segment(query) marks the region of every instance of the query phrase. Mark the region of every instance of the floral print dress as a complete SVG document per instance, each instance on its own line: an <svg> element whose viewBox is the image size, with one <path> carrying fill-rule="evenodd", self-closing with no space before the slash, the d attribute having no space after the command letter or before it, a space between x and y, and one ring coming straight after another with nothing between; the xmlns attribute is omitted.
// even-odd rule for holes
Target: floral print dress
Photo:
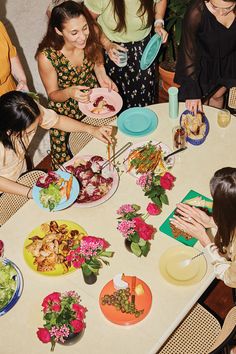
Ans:
<svg viewBox="0 0 236 354"><path fill-rule="evenodd" d="M61 51L57 51L52 48L43 50L43 52L55 69L57 74L57 80L59 89L64 89L73 86L83 85L91 88L99 86L93 70L94 68L94 63L90 61L85 57L81 66L79 67L72 65L68 59L64 55ZM68 146L69 133L56 129L50 129L50 135L51 155L53 156L52 167L53 169L57 169L59 164L60 165L72 158ZM71 98L63 102L56 102L49 100L48 107L58 113L78 120L83 120L84 116L80 110L78 102L72 98Z"/></svg>

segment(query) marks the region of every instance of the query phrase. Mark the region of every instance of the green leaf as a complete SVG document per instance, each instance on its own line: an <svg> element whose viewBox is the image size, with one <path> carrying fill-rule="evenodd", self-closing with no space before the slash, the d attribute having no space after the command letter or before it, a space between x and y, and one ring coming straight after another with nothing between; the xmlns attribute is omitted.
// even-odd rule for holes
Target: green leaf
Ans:
<svg viewBox="0 0 236 354"><path fill-rule="evenodd" d="M138 243L140 238L137 232L136 232L132 235L131 236L131 241L135 243Z"/></svg>
<svg viewBox="0 0 236 354"><path fill-rule="evenodd" d="M160 208L162 208L162 201L158 198L160 197L154 197L150 199Z"/></svg>
<svg viewBox="0 0 236 354"><path fill-rule="evenodd" d="M89 267L86 263L82 265L82 270L85 275L90 275L91 273L91 269L90 271Z"/></svg>
<svg viewBox="0 0 236 354"><path fill-rule="evenodd" d="M162 194L160 197L161 200L163 204L169 205L169 203L168 198L166 194Z"/></svg>
<svg viewBox="0 0 236 354"><path fill-rule="evenodd" d="M149 242L145 242L147 243L143 246L141 248L142 255L146 257L150 249L150 243Z"/></svg>
<svg viewBox="0 0 236 354"><path fill-rule="evenodd" d="M134 254L139 257L142 254L141 249L137 243L132 242L131 245L131 249Z"/></svg>
<svg viewBox="0 0 236 354"><path fill-rule="evenodd" d="M115 252L109 251L104 251L99 255L106 257L113 257L114 253Z"/></svg>
<svg viewBox="0 0 236 354"><path fill-rule="evenodd" d="M98 269L96 269L92 267L89 265L88 266L89 270L95 274L98 275L99 272ZM99 266L99 268L100 268L100 267ZM88 273L88 275L89 275L89 274Z"/></svg>
<svg viewBox="0 0 236 354"><path fill-rule="evenodd" d="M141 237L138 243L139 246L142 247L146 244L146 241L143 239Z"/></svg>

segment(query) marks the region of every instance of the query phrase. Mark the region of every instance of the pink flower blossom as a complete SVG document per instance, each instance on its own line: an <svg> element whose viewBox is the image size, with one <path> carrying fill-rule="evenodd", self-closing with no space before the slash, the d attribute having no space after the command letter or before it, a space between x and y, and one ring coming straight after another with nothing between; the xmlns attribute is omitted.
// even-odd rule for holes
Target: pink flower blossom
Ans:
<svg viewBox="0 0 236 354"><path fill-rule="evenodd" d="M145 174L143 174L136 180L136 184L140 186L143 189L150 187L151 182L152 180L152 176L150 172L149 172Z"/></svg>
<svg viewBox="0 0 236 354"><path fill-rule="evenodd" d="M124 237L127 237L133 234L134 234L135 230L134 231L135 226L135 222L132 220L123 220L119 222L117 229L122 233Z"/></svg>
<svg viewBox="0 0 236 354"><path fill-rule="evenodd" d="M85 326L83 322L77 319L73 320L70 323L70 324L74 329L74 333L78 333L82 331Z"/></svg>
<svg viewBox="0 0 236 354"><path fill-rule="evenodd" d="M139 234L140 238L141 238L147 241L148 240L152 239L154 234L156 230L155 229L152 225L146 224L144 220L142 218L138 217L137 217L133 219L135 222L135 231Z"/></svg>
<svg viewBox="0 0 236 354"><path fill-rule="evenodd" d="M51 310L55 312L60 312L61 310L61 306L58 304L54 304L51 306Z"/></svg>
<svg viewBox="0 0 236 354"><path fill-rule="evenodd" d="M154 203L149 203L146 209L149 214L152 215L159 215L161 213L161 209Z"/></svg>
<svg viewBox="0 0 236 354"><path fill-rule="evenodd" d="M47 343L51 341L51 337L49 332L48 329L44 328L38 328L37 335L40 341L44 342L42 343Z"/></svg>
<svg viewBox="0 0 236 354"><path fill-rule="evenodd" d="M122 215L126 215L124 214L135 212L135 210L133 206L134 205L129 204L125 204L123 205L117 210L117 214Z"/></svg>
<svg viewBox="0 0 236 354"><path fill-rule="evenodd" d="M64 324L61 326L53 326L49 331L49 332L52 338L53 336L56 342L60 340L63 344L66 338L69 336L70 332L70 330L68 326Z"/></svg>
<svg viewBox="0 0 236 354"><path fill-rule="evenodd" d="M160 180L160 184L163 189L167 190L171 190L174 184L175 177L173 176L168 172L167 172L162 176L161 176Z"/></svg>
<svg viewBox="0 0 236 354"><path fill-rule="evenodd" d="M61 293L55 292L51 294L50 294L44 298L44 299L42 303L43 311L46 312L52 307L50 306L56 305L54 304L60 305L61 300L60 298L60 294Z"/></svg>

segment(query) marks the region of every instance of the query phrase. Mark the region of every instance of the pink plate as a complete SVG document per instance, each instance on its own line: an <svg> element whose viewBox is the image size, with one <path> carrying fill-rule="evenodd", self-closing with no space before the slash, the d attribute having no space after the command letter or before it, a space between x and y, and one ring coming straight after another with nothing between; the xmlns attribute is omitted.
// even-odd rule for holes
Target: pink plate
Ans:
<svg viewBox="0 0 236 354"><path fill-rule="evenodd" d="M112 174L113 181L112 186L108 193L99 199L95 201L87 202L75 202L74 206L81 208L88 208L97 206L105 202L112 197L112 196L116 191L118 187L119 183L119 176L117 171L115 167L111 164ZM76 160L81 159L86 161L90 160L93 155L76 155L69 161L64 164L64 168L70 165L73 165ZM109 164L108 166L104 168L104 172L109 171ZM104 158L103 158L105 163L106 159Z"/></svg>
<svg viewBox="0 0 236 354"><path fill-rule="evenodd" d="M91 90L90 98L90 102L88 103L79 103L79 108L86 116L94 118L107 118L111 117L115 115L121 110L123 103L123 101L121 97L118 93L114 91L110 91L109 92L107 88L95 88ZM94 113L90 111L95 108L93 104L98 97L102 96L105 97L104 98L104 99L107 103L108 104L113 106L115 110L113 111L106 111L106 109L100 113Z"/></svg>

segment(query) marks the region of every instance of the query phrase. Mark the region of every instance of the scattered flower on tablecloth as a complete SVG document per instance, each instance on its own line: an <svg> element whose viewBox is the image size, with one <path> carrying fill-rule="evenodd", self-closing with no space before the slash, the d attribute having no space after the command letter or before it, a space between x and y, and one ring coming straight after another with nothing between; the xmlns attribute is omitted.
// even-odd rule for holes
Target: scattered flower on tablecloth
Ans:
<svg viewBox="0 0 236 354"><path fill-rule="evenodd" d="M57 342L62 342L63 344L70 334L76 334L82 331L85 327L85 321L84 323L86 308L80 304L80 296L74 291L70 291L62 293L58 292L54 292L46 296L43 300L42 304L43 318L45 322L42 328L38 328L37 335L40 341L47 343L51 342L51 351L53 351Z"/></svg>

